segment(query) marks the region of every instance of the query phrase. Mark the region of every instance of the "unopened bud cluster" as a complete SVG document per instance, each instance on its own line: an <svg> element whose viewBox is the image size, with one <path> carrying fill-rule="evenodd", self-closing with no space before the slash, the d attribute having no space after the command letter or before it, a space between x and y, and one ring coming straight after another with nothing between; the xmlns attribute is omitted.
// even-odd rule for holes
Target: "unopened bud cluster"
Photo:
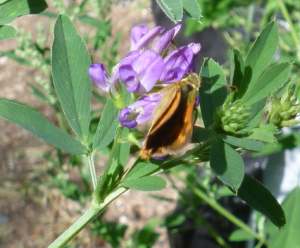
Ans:
<svg viewBox="0 0 300 248"><path fill-rule="evenodd" d="M280 128L292 126L298 123L298 121L294 119L300 111L300 105L295 94L295 91L293 87L290 87L287 91L285 95L280 99L275 97L271 100L271 104L269 114L269 122Z"/></svg>
<svg viewBox="0 0 300 248"><path fill-rule="evenodd" d="M243 134L243 130L246 126L249 118L250 113L249 112L249 108L247 107L240 101L238 100L233 102L232 103L230 98L228 98L223 105L221 109L220 109L218 113L219 125L225 132L235 134Z"/></svg>

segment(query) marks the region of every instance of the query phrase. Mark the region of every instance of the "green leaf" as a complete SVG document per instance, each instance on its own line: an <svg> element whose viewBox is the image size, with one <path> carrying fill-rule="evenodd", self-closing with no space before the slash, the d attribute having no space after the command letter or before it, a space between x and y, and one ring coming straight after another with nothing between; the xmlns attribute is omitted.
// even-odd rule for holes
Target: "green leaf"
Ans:
<svg viewBox="0 0 300 248"><path fill-rule="evenodd" d="M202 85L199 92L201 101L200 107L201 107L202 116L205 126L205 127L209 127L213 123L214 119L214 115L217 108L223 104L227 94L226 85L226 79L222 67L216 62L212 59L205 59L205 60L201 69L200 75L202 79Z"/></svg>
<svg viewBox="0 0 300 248"><path fill-rule="evenodd" d="M0 4L0 25L6 24L12 21L16 18L23 15L40 13L41 12L47 8L47 3L43 0L9 0Z"/></svg>
<svg viewBox="0 0 300 248"><path fill-rule="evenodd" d="M284 86L284 85L288 80L289 74L291 69L291 65L288 63L281 63L277 64L273 64L268 67L259 77L256 81L252 83L252 87L249 87L242 99L246 102L245 103L250 105L260 101L261 100L269 96L275 92L280 88Z"/></svg>
<svg viewBox="0 0 300 248"><path fill-rule="evenodd" d="M113 140L118 126L118 110L111 99L107 99L106 103L102 112L93 141L93 149L97 149L98 148L100 149L105 147L110 144Z"/></svg>
<svg viewBox="0 0 300 248"><path fill-rule="evenodd" d="M165 188L166 184L165 180L158 176L147 176L145 177L137 178L125 180L122 183L123 186L134 189L144 191L157 191L162 189Z"/></svg>
<svg viewBox="0 0 300 248"><path fill-rule="evenodd" d="M242 89L242 85L244 74L245 67L243 58L239 51L234 49L233 51L233 55L231 68L231 76L230 74L231 79L230 81L234 87L235 85L237 89L236 96L239 96L243 91L244 93L245 89Z"/></svg>
<svg viewBox="0 0 300 248"><path fill-rule="evenodd" d="M213 132L209 129L206 129L198 126L194 126L193 130L192 139L192 143L198 143L203 142L207 140L211 137L212 133Z"/></svg>
<svg viewBox="0 0 300 248"><path fill-rule="evenodd" d="M281 229L274 228L274 226L268 228L270 231L269 248L278 248L287 247L289 248L298 247L300 243L300 237L299 233L300 227L300 207L299 209L300 203L300 187L296 187L293 191L289 193L287 197L283 203L283 208L286 214L287 224Z"/></svg>
<svg viewBox="0 0 300 248"><path fill-rule="evenodd" d="M22 127L29 131L36 136L42 139L46 142L52 145L69 153L74 154L82 154L86 152L85 147L81 145L81 143L74 139L64 131L56 127L51 123L42 115L37 111L30 107L15 101L4 99L0 99L0 117L1 117Z"/></svg>
<svg viewBox="0 0 300 248"><path fill-rule="evenodd" d="M85 142L86 142L89 133L90 115L91 83L87 73L91 62L89 54L83 41L77 33L73 25L68 17L62 15L58 17L55 25L54 34L54 41L52 49L52 69L54 86L59 100L66 117L70 125L77 135Z"/></svg>
<svg viewBox="0 0 300 248"><path fill-rule="evenodd" d="M225 143L221 140L217 140L216 142L212 144L210 155L210 165L212 169L219 178L224 183L235 191L239 188L243 180L244 174L244 162L241 156L231 147Z"/></svg>
<svg viewBox="0 0 300 248"><path fill-rule="evenodd" d="M186 12L193 18L198 20L202 17L201 13L201 9L198 1L196 0L182 0L183 4L183 7Z"/></svg>
<svg viewBox="0 0 300 248"><path fill-rule="evenodd" d="M226 143L236 147L241 148L252 151L260 151L264 146L265 145L261 142L247 138L239 138L232 136L226 135L228 136L223 137L223 141Z"/></svg>
<svg viewBox="0 0 300 248"><path fill-rule="evenodd" d="M278 130L277 129L274 125L270 124L265 124L253 129L252 128L252 133L248 138L264 142L269 143L277 143L277 139L275 138L275 134L276 134Z"/></svg>
<svg viewBox="0 0 300 248"><path fill-rule="evenodd" d="M245 61L245 70L247 70L250 75L250 81L246 79L241 87L245 89L247 88L251 89L253 84L260 75L271 62L275 52L278 45L278 33L277 26L274 22L270 22L264 29L254 43L249 51Z"/></svg>
<svg viewBox="0 0 300 248"><path fill-rule="evenodd" d="M269 191L269 190L264 187L265 186L255 179L246 175L245 176L241 186L238 191L238 196L245 201L249 205L256 210L260 212L269 218L275 225L279 227L283 226L286 222L285 217L283 210L280 205L274 197Z"/></svg>
<svg viewBox="0 0 300 248"><path fill-rule="evenodd" d="M152 173L153 172L157 171L160 167L158 165L148 162L149 163L144 162L140 162L134 165L134 166L129 172L126 176L126 180L127 179L131 178L130 179L143 177L148 175Z"/></svg>
<svg viewBox="0 0 300 248"><path fill-rule="evenodd" d="M238 229L236 230L230 234L229 239L230 241L237 242L249 240L253 239L253 236L251 235L247 232L242 229Z"/></svg>
<svg viewBox="0 0 300 248"><path fill-rule="evenodd" d="M16 37L16 32L15 28L11 26L6 26L6 25L4 26L0 26L0 40L10 39Z"/></svg>
<svg viewBox="0 0 300 248"><path fill-rule="evenodd" d="M182 0L156 0L157 3L165 14L174 22L177 22L182 20L183 14L183 4Z"/></svg>
<svg viewBox="0 0 300 248"><path fill-rule="evenodd" d="M129 143L127 138L129 133L129 129L127 128L122 128L122 132L121 137L119 151L119 163L124 166L126 165L130 155L130 147L131 147L130 143Z"/></svg>
<svg viewBox="0 0 300 248"><path fill-rule="evenodd" d="M275 142L265 145L263 149L259 151L256 155L259 156L263 156L270 155L276 153L282 152L283 150L292 149L293 149L300 146L300 134L299 132L295 132L290 134L280 137L276 142Z"/></svg>

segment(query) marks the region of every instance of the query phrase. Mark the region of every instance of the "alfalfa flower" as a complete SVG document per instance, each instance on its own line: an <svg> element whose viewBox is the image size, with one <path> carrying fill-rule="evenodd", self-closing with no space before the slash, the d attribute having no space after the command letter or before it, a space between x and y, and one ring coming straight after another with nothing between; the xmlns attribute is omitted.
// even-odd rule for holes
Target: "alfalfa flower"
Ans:
<svg viewBox="0 0 300 248"><path fill-rule="evenodd" d="M94 73L93 68L96 65L92 65L89 71L90 76L96 85L106 92L110 90L115 83L119 83L124 84L129 92L134 93L138 99L136 102L121 110L119 118L121 125L132 128L142 124L150 120L156 107L159 105L161 96L153 90L155 86L170 84L181 80L194 71L194 61L196 56L199 52L201 47L199 43L191 43L187 45L176 48L172 44L177 33L179 32L181 25L179 24L168 30L159 26L154 27L150 29L145 25L139 25L132 28L131 35L131 50L120 61L113 69L112 76L108 78L108 74L103 66L97 68Z"/></svg>

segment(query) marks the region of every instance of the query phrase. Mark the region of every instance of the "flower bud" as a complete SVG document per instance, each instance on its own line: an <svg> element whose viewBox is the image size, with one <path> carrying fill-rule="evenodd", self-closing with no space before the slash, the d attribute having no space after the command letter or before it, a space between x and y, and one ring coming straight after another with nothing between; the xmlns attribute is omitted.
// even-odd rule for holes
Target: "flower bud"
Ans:
<svg viewBox="0 0 300 248"><path fill-rule="evenodd" d="M290 86L282 96L281 98L277 97L274 97L271 101L270 109L268 112L268 118L269 122L280 128L290 126L297 124L297 122L295 119L296 115L298 114L300 110L300 106L297 101L296 91L294 86Z"/></svg>
<svg viewBox="0 0 300 248"><path fill-rule="evenodd" d="M221 129L228 133L236 134L240 135L244 133L242 130L246 128L248 122L249 114L250 116L249 109L248 107L247 107L240 101L239 100L232 102L232 97L231 98L229 94L223 105L219 110L217 114L217 118L216 127L217 129Z"/></svg>

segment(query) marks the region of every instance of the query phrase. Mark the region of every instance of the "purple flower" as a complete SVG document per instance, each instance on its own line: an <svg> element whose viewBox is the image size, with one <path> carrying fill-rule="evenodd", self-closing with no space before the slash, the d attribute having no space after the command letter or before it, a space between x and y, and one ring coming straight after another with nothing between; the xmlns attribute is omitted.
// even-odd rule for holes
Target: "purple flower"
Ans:
<svg viewBox="0 0 300 248"><path fill-rule="evenodd" d="M200 51L201 47L200 44L192 43L186 46L183 46L175 50L166 56L164 60L164 70L161 76L160 81L167 83L174 82L182 79L187 73L192 71L193 67L193 62L196 54Z"/></svg>
<svg viewBox="0 0 300 248"><path fill-rule="evenodd" d="M120 111L119 118L120 124L131 129L147 122L153 117L153 113L160 102L162 95L159 93L153 93L152 89L155 85L164 84L170 84L184 78L194 70L194 61L201 48L200 44L193 43L177 48L170 45L182 26L179 24L170 29L166 29L160 26L157 26L150 29L145 25L139 25L132 28L131 33L131 49L129 53L121 59L119 63L115 65L110 77L102 64L92 64L89 69L89 75L93 82L101 89L106 92L112 91L113 85L123 82L129 92L137 93L140 97L137 101Z"/></svg>
<svg viewBox="0 0 300 248"><path fill-rule="evenodd" d="M143 96L135 102L127 107L121 110L120 114L119 115L119 120L122 126L130 128L133 128L139 125L143 124L147 122L152 118L154 111L160 102L161 98L162 97L160 93L151 93L153 94Z"/></svg>
<svg viewBox="0 0 300 248"><path fill-rule="evenodd" d="M140 25L134 26L131 31L131 51L143 49L150 49L160 54L163 50L167 49L179 31L181 27L181 24L175 25L172 29L168 30L160 26L157 26L151 29L148 29L147 25L142 24Z"/></svg>
<svg viewBox="0 0 300 248"><path fill-rule="evenodd" d="M120 63L118 68L118 72L120 80L125 84L129 92L149 92L153 87L159 79L163 70L164 64L163 60L156 52L149 50L142 51L138 50L130 53Z"/></svg>
<svg viewBox="0 0 300 248"><path fill-rule="evenodd" d="M102 90L106 92L109 92L110 88L110 85L107 72L103 64L91 64L88 71L91 80L92 80L94 84Z"/></svg>

